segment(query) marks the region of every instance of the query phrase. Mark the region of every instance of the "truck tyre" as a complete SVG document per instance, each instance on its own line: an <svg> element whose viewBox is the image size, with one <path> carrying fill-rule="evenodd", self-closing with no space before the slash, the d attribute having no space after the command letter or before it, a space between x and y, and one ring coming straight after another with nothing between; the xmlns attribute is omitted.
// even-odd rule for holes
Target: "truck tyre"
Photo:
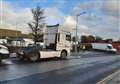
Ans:
<svg viewBox="0 0 120 84"><path fill-rule="evenodd" d="M62 59L66 59L67 57L67 52L66 51L62 51L60 57Z"/></svg>
<svg viewBox="0 0 120 84"><path fill-rule="evenodd" d="M22 61L24 60L23 56L18 56L17 54L17 58Z"/></svg>
<svg viewBox="0 0 120 84"><path fill-rule="evenodd" d="M37 53L33 54L33 55L29 57L31 62L35 62L39 60L40 58L40 57L39 53Z"/></svg>
<svg viewBox="0 0 120 84"><path fill-rule="evenodd" d="M19 58L19 60L23 61L25 59L23 58Z"/></svg>

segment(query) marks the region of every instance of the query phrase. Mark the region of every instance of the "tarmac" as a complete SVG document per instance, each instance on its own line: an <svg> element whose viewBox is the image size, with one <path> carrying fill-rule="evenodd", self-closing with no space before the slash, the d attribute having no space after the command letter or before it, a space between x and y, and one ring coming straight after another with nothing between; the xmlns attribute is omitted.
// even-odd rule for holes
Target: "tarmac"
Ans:
<svg viewBox="0 0 120 84"><path fill-rule="evenodd" d="M110 75L98 82L97 84L120 84L120 70L119 70L115 72L114 72Z"/></svg>

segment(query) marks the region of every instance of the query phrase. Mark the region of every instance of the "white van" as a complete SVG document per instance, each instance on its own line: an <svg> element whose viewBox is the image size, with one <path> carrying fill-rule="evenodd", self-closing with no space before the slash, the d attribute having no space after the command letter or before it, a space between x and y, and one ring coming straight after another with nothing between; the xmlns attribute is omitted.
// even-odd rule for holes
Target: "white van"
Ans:
<svg viewBox="0 0 120 84"><path fill-rule="evenodd" d="M118 51L114 48L113 48L112 44L106 43L92 43L92 47L93 49L105 51L112 52L116 53Z"/></svg>
<svg viewBox="0 0 120 84"><path fill-rule="evenodd" d="M9 51L7 47L3 45L0 44L0 63L2 59L6 59L9 58Z"/></svg>

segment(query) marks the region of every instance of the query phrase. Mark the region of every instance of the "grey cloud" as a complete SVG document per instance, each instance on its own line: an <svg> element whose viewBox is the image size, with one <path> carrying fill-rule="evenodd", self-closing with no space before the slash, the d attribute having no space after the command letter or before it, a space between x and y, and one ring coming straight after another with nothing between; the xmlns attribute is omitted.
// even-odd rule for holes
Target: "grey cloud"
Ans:
<svg viewBox="0 0 120 84"><path fill-rule="evenodd" d="M108 0L104 1L102 6L101 9L105 14L110 15L117 17L120 16L120 1L118 0Z"/></svg>

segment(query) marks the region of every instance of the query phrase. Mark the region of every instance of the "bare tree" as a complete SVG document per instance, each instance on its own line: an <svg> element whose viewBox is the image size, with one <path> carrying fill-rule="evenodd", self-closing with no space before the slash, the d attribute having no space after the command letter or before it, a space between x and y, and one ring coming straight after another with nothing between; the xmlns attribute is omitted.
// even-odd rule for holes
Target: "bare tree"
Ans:
<svg viewBox="0 0 120 84"><path fill-rule="evenodd" d="M32 9L31 10L33 16L33 20L30 24L29 22L28 25L32 31L32 34L35 45L36 43L36 41L37 43L40 38L42 31L42 30L44 26L44 18L46 17L43 16L44 12L43 8L42 10L38 5L36 8Z"/></svg>

